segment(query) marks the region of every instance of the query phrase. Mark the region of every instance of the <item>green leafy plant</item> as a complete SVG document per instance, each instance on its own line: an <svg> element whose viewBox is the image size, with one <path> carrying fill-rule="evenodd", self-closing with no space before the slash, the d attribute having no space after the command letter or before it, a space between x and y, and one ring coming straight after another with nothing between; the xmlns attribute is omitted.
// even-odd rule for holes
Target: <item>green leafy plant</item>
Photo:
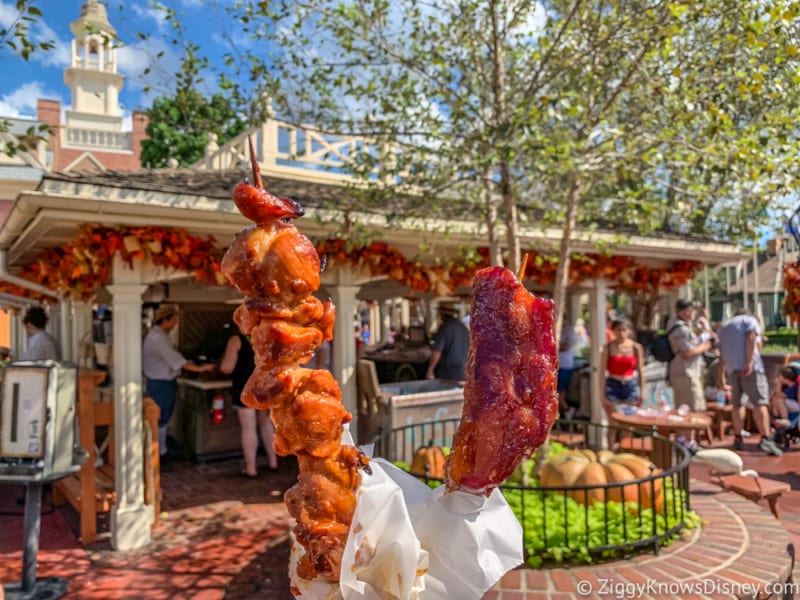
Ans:
<svg viewBox="0 0 800 600"><path fill-rule="evenodd" d="M595 502L586 508L569 497L553 492L540 492L535 490L502 489L504 496L522 524L528 566L535 568L545 563L590 563L600 559L612 559L621 557L626 550L607 550L591 553L589 549L609 545L619 546L644 540L656 533L662 535L680 523L681 517L680 506L685 506L685 491L672 489L671 480L666 478L667 510L658 511L655 516L650 508L639 510L638 503L609 501L605 503ZM683 520L687 528L695 528L701 524L701 519L696 513L683 510ZM661 540L661 545L667 545L676 539L677 534ZM534 480L531 487L535 488L538 482Z"/></svg>
<svg viewBox="0 0 800 600"><path fill-rule="evenodd" d="M621 546L643 541L655 534L662 535L674 528L683 520L686 528L691 529L701 526L703 520L696 513L686 510L686 492L673 487L670 477L664 478L664 491L666 498L663 508L655 513L651 508L640 509L637 502L597 502L585 507L568 496L557 493L536 490L539 481L530 476L528 486L521 488L501 488L502 493L522 525L527 566L537 568L546 563L565 564L586 564L601 560L613 560L635 551L631 546L597 551L589 551L604 546ZM508 483L518 486L525 469L529 474L534 461L525 460ZM570 451L561 443L551 442L551 456ZM663 537L659 545L666 546L678 539L678 533ZM433 489L442 484L440 480L419 478ZM398 461L394 465L408 472L409 464Z"/></svg>

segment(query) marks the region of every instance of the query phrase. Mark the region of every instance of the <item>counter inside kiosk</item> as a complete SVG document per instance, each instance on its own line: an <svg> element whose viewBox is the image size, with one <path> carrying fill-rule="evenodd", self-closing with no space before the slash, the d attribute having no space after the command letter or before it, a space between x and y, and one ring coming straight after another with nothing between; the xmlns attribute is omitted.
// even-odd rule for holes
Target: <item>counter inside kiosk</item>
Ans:
<svg viewBox="0 0 800 600"><path fill-rule="evenodd" d="M23 565L21 582L8 584L4 587L7 599L37 597L58 598L66 592L67 582L59 578L36 578L36 556L38 552L42 490L43 484L59 479L77 471L87 455L76 447L77 366L50 361L11 362L0 371L0 484L21 484L26 486L25 501Z"/></svg>

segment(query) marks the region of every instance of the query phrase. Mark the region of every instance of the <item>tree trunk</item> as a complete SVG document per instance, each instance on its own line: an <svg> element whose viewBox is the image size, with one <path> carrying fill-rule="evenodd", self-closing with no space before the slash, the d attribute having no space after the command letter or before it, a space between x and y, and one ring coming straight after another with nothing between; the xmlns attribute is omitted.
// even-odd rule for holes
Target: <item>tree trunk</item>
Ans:
<svg viewBox="0 0 800 600"><path fill-rule="evenodd" d="M570 180L564 222L564 230L559 249L559 260L554 285L555 323L555 331L556 341L560 340L566 301L566 293L568 288L571 259L571 236L576 227L578 210L578 201L580 193L578 175L572 174Z"/></svg>
<svg viewBox="0 0 800 600"><path fill-rule="evenodd" d="M503 266L503 261L501 249L501 244L497 232L497 207L494 201L491 177L491 170L487 169L484 173L483 178L485 208L484 213L487 229L487 237L488 241L490 265L495 266Z"/></svg>
<svg viewBox="0 0 800 600"><path fill-rule="evenodd" d="M516 202L511 187L509 167L507 161L502 161L500 165L501 188L502 192L502 200L507 237L508 253L508 261L507 268L513 272L518 274L521 263L521 246L518 233L518 222Z"/></svg>

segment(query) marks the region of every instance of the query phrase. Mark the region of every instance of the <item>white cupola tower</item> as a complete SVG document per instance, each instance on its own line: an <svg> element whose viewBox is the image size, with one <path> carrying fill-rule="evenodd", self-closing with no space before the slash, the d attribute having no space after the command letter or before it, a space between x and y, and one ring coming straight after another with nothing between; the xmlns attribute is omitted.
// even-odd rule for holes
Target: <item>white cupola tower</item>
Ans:
<svg viewBox="0 0 800 600"><path fill-rule="evenodd" d="M117 72L116 51L115 45L116 31L108 22L106 9L103 3L98 0L88 0L82 5L80 18L71 23L71 30L75 36L72 42L71 66L65 70L64 79L71 92L72 103L71 110L66 111L66 127L70 128L117 132L122 130L122 111L119 105L119 92L123 84L123 77Z"/></svg>

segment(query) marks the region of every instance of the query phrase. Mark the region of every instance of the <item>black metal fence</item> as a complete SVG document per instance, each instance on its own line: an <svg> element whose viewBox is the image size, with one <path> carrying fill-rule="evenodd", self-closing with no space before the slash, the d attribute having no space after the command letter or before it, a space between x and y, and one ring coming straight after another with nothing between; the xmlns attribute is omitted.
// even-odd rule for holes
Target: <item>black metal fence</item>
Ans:
<svg viewBox="0 0 800 600"><path fill-rule="evenodd" d="M688 471L690 456L686 448L654 432L605 426L584 421L556 421L550 439L570 448L598 450L607 447L649 458L654 467L648 476L630 480L569 487L540 486L535 479L528 484L523 477L514 477L500 487L522 525L526 552L529 565L536 566L544 562L585 562L621 556L640 548L649 547L655 552L684 528L690 515ZM396 463L411 464L416 450L430 444L449 447L459 422L458 418L401 427L375 439L375 455ZM442 481L426 474L418 476L434 485Z"/></svg>

